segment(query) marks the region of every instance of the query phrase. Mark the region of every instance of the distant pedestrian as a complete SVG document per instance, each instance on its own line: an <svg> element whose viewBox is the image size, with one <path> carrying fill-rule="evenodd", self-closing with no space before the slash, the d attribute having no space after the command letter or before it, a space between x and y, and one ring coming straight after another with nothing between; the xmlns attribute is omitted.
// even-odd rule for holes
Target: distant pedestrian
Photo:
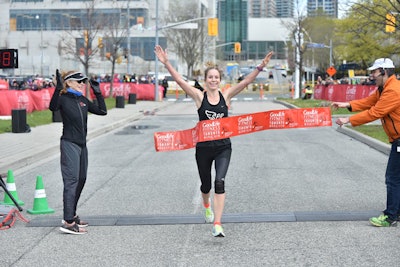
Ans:
<svg viewBox="0 0 400 267"><path fill-rule="evenodd" d="M164 89L163 94L163 98L166 98L166 96L169 85L168 86L168 81L166 77L164 77L162 81L162 86Z"/></svg>
<svg viewBox="0 0 400 267"><path fill-rule="evenodd" d="M231 157L232 148L230 138L196 143L196 161L201 182L200 190L202 195L203 205L205 209L205 222L215 222L212 231L212 235L216 237L225 237L221 223L225 200L225 179L228 169ZM205 71L204 82L205 91L203 92L192 86L175 70L169 61L167 53L160 46L156 46L155 51L156 55L161 63L163 63L173 78L177 83L195 102L200 120L210 120L222 118L228 116L228 107L230 106L232 97L240 93L247 85L253 81L256 77L269 62L273 53L271 52L266 55L261 64L257 66L254 71L247 75L244 80L222 93L219 89L222 75L219 69L215 66L208 67ZM215 217L211 207L210 194L212 186L212 179L211 172L213 161L215 166L214 197L214 205Z"/></svg>
<svg viewBox="0 0 400 267"><path fill-rule="evenodd" d="M101 93L99 83L94 80L90 80L89 83L97 99L97 105L87 99L83 94L87 77L81 73L73 71L69 71L62 74L57 70L56 73L56 88L50 102L50 110L55 111L60 110L63 124L63 130L60 143L61 161L61 171L64 185L63 194L63 225L59 228L63 232L71 234L84 234L88 232L83 228L89 224L80 219L76 212L79 199L87 178L88 158L88 153L86 144L88 112L99 115L106 115L107 111L104 99Z"/></svg>
<svg viewBox="0 0 400 267"><path fill-rule="evenodd" d="M193 80L195 81L194 87L198 89L203 92L204 90L204 89L198 81L197 79Z"/></svg>
<svg viewBox="0 0 400 267"><path fill-rule="evenodd" d="M372 71L372 77L375 81L378 88L374 93L365 98L348 102L332 102L332 108L347 108L351 111L358 113L348 118L338 118L336 123L341 126L350 122L352 126L357 126L380 119L383 127L388 137L391 144L391 148L386 169L385 179L387 194L386 208L379 217L373 217L369 220L372 225L383 227L396 226L400 211L400 116L400 81L396 79L395 71L395 67L391 59L387 58L380 58L375 61L373 65L368 70Z"/></svg>

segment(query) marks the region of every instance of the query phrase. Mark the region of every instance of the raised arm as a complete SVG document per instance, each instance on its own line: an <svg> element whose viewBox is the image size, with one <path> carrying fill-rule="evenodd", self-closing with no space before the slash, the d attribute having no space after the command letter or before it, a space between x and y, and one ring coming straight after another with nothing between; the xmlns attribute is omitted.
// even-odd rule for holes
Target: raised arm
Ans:
<svg viewBox="0 0 400 267"><path fill-rule="evenodd" d="M170 63L168 59L168 55L165 49L164 51L161 46L157 45L155 48L155 53L160 62L166 67L168 71L176 82L185 92L188 95L197 103L195 104L201 103L202 99L202 95L201 91L192 86L182 78L182 77L174 68Z"/></svg>
<svg viewBox="0 0 400 267"><path fill-rule="evenodd" d="M254 80L257 76L269 62L273 54L273 52L272 51L267 54L259 65L239 83L235 85L228 90L225 91L224 96L226 100L230 101L230 99L242 91L249 84L254 81Z"/></svg>

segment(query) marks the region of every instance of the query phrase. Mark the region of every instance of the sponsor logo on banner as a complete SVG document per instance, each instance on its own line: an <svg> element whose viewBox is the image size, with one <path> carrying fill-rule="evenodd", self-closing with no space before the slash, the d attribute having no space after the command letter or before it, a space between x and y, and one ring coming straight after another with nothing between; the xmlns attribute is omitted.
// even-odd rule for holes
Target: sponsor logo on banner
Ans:
<svg viewBox="0 0 400 267"><path fill-rule="evenodd" d="M333 86L328 86L328 100L332 100L331 101L333 100L333 95L334 91L335 91Z"/></svg>
<svg viewBox="0 0 400 267"><path fill-rule="evenodd" d="M49 108L49 105L51 97L50 94L48 90L43 90L42 98L43 104L43 105L45 108Z"/></svg>
<svg viewBox="0 0 400 267"><path fill-rule="evenodd" d="M302 114L303 114L303 121L304 127L315 126L320 124L319 119L319 114L317 110L313 109L311 110L304 110Z"/></svg>
<svg viewBox="0 0 400 267"><path fill-rule="evenodd" d="M198 134L198 128L196 127L191 130L192 134L193 146L195 146L199 139Z"/></svg>
<svg viewBox="0 0 400 267"><path fill-rule="evenodd" d="M202 121L201 127L202 129L203 137L204 141L218 139L220 138L222 134L221 131L221 126L220 122L215 120L210 120L212 121Z"/></svg>
<svg viewBox="0 0 400 267"><path fill-rule="evenodd" d="M356 86L354 86L346 88L346 101L349 101L355 99L355 96L357 91Z"/></svg>
<svg viewBox="0 0 400 267"><path fill-rule="evenodd" d="M167 133L156 133L155 137L157 141L157 147L158 151L162 151L175 150L174 141L175 134L171 132Z"/></svg>
<svg viewBox="0 0 400 267"><path fill-rule="evenodd" d="M253 126L254 120L252 115L248 115L244 117L239 117L237 123L238 121L238 134L245 134L253 131Z"/></svg>
<svg viewBox="0 0 400 267"><path fill-rule="evenodd" d="M271 111L269 118L270 118L269 124L269 128L284 128L286 124L286 119L285 112L283 111L279 111L277 112Z"/></svg>
<svg viewBox="0 0 400 267"><path fill-rule="evenodd" d="M21 109L27 109L29 106L29 101L30 99L28 95L25 92L18 95L18 108Z"/></svg>

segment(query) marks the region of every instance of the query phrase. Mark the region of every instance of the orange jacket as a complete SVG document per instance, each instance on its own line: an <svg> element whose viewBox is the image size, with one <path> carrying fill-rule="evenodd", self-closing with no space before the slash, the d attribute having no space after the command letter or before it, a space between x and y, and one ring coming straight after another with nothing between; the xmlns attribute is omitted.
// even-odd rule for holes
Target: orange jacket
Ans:
<svg viewBox="0 0 400 267"><path fill-rule="evenodd" d="M350 101L351 109L353 111L362 111L357 114L353 115L349 119L352 126L358 126L379 119L381 119L382 126L388 137L390 142L400 138L400 81L396 79L396 75L391 75L385 83L383 91L376 90L374 93L367 97L362 99Z"/></svg>

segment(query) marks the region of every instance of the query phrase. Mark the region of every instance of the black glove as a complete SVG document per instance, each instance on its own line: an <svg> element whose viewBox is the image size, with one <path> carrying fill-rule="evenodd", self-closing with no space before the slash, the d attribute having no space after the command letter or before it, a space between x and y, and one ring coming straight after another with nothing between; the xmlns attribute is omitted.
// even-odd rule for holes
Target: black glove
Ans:
<svg viewBox="0 0 400 267"><path fill-rule="evenodd" d="M61 91L63 88L63 80L60 73L58 69L56 71L56 90L57 90Z"/></svg>
<svg viewBox="0 0 400 267"><path fill-rule="evenodd" d="M89 82L94 93L95 94L101 94L101 92L99 82L98 82L95 80L91 79Z"/></svg>

